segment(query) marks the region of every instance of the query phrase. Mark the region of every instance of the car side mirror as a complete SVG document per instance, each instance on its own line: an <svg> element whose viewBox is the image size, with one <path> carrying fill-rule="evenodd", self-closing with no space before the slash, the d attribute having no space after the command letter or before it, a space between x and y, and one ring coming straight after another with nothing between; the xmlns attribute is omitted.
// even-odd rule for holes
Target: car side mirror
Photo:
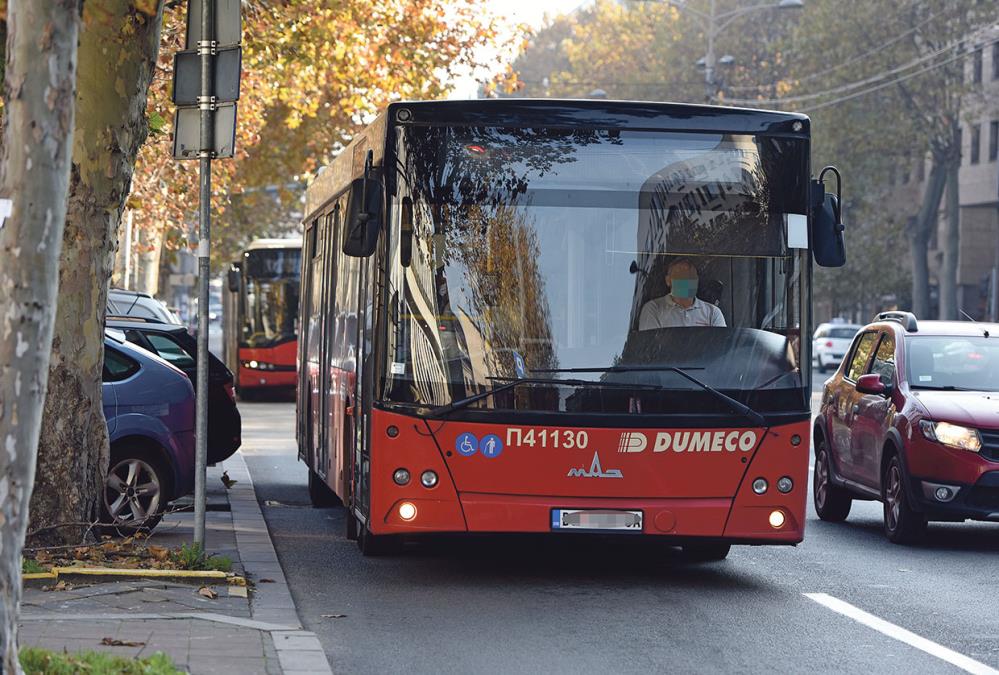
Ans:
<svg viewBox="0 0 999 675"><path fill-rule="evenodd" d="M881 376L875 373L871 373L860 376L856 384L856 390L860 393L865 394L886 396L890 394L890 385L888 386L882 381Z"/></svg>
<svg viewBox="0 0 999 675"><path fill-rule="evenodd" d="M821 171L818 179L811 181L812 191L811 237L813 256L816 263L823 267L842 267L846 261L846 255L844 233L845 227L842 222L841 177L836 167L828 166ZM831 171L837 176L837 191L835 195L826 193L823 182L825 174Z"/></svg>

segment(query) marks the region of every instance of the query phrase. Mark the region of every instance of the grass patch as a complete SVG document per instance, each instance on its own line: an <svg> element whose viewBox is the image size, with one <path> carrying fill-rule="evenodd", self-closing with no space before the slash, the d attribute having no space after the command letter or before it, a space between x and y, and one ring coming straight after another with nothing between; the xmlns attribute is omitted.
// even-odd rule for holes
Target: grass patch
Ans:
<svg viewBox="0 0 999 675"><path fill-rule="evenodd" d="M38 648L27 647L20 650L20 664L27 675L74 675L78 673L86 673L94 675L177 675L184 673L175 667L169 657L161 653L156 653L145 659L131 659L111 654L94 652L83 652L71 654L55 652Z"/></svg>
<svg viewBox="0 0 999 675"><path fill-rule="evenodd" d="M29 558L22 558L22 574L34 574L48 572L49 570L33 559Z"/></svg>
<svg viewBox="0 0 999 675"><path fill-rule="evenodd" d="M207 555L199 544L183 544L175 554L175 561L180 568L186 570L231 572L232 567L232 561L228 556Z"/></svg>

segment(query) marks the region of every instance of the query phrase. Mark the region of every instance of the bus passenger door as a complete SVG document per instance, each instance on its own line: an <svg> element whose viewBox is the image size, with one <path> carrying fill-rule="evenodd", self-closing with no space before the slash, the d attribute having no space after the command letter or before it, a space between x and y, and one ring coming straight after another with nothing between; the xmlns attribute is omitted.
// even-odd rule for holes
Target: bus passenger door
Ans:
<svg viewBox="0 0 999 675"><path fill-rule="evenodd" d="M336 230L336 222L339 216L338 209L331 212L322 219L323 231L322 235L325 263L323 270L320 317L321 333L319 363L315 387L317 392L316 405L314 409L318 428L316 455L317 472L329 483L330 460L329 458L330 440L334 427L330 424L331 374L332 343L335 341L333 299L336 289L336 276L338 253L338 240Z"/></svg>

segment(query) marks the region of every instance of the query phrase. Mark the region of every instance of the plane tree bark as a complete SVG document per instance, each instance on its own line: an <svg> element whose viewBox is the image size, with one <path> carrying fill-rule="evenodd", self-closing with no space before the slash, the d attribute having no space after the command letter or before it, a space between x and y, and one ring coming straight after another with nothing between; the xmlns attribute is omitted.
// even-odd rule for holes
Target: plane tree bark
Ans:
<svg viewBox="0 0 999 675"><path fill-rule="evenodd" d="M80 37L75 137L73 146L70 193L59 276L59 310L55 325L34 495L31 503L32 529L49 528L39 538L50 543L75 543L84 533L82 526L51 527L94 520L98 514L101 490L109 459L109 444L102 404L103 327L107 294L117 241L117 229L131 181L136 155L147 134L146 101L158 50L162 11L162 0L87 0L84 4Z"/></svg>
<svg viewBox="0 0 999 675"><path fill-rule="evenodd" d="M0 357L0 659L0 672L21 673L17 655L16 624L21 592L21 554L28 518L28 508L35 471L35 454L41 426L57 294L58 264L67 204L71 146L74 127L74 87L79 18L77 0L12 0L7 8L4 84L5 97L2 160L0 164L0 197L13 201L11 216L0 224Z"/></svg>

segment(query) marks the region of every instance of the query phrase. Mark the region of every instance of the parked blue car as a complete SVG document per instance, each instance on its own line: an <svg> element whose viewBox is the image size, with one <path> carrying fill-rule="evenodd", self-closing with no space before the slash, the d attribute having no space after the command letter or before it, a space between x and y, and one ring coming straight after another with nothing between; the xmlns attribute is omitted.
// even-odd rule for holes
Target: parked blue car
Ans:
<svg viewBox="0 0 999 675"><path fill-rule="evenodd" d="M150 529L158 523L166 504L193 491L195 452L195 399L192 384L184 373L156 355L126 342L124 334L109 329L105 334L102 400L110 438L110 464L103 491L101 520L124 532Z"/></svg>

